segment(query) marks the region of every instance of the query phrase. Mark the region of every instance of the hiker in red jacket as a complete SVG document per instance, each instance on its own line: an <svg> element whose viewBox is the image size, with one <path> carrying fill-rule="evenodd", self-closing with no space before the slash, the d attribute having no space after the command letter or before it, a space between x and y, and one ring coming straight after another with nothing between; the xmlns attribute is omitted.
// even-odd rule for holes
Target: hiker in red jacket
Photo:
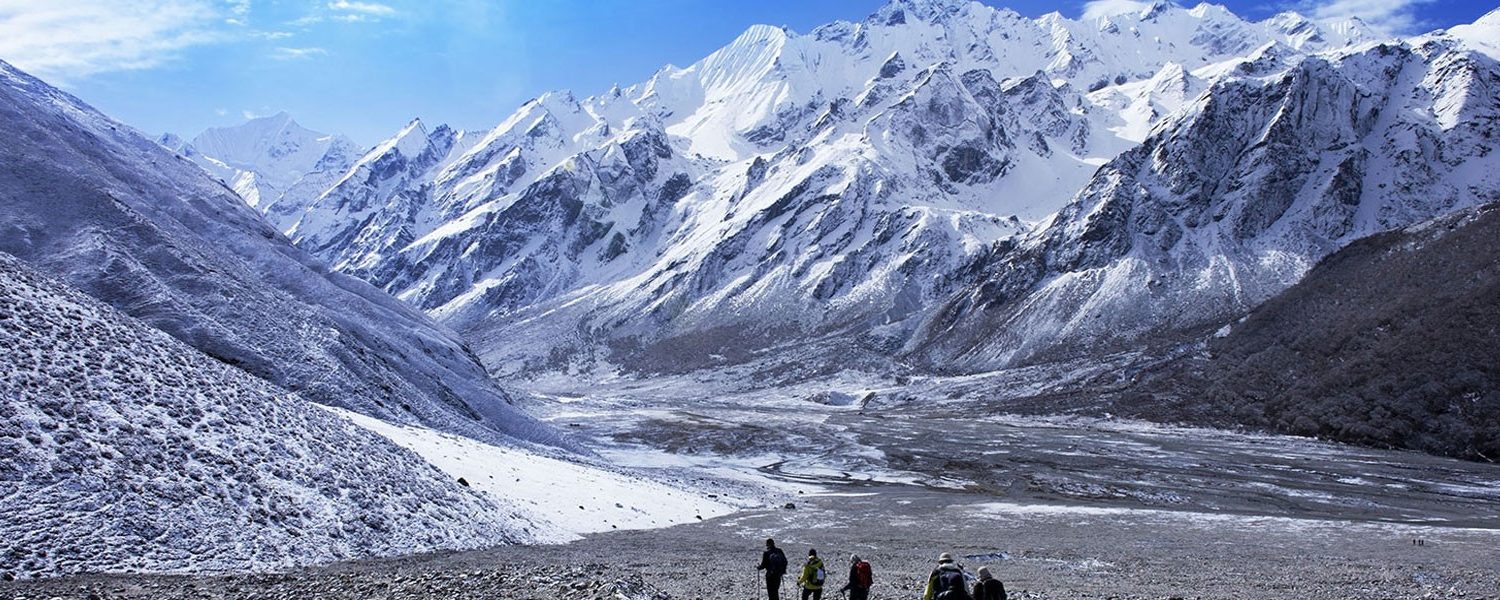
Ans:
<svg viewBox="0 0 1500 600"><path fill-rule="evenodd" d="M873 582L871 568L869 563L860 559L857 554L850 557L850 567L847 584L839 591L848 593L849 600L868 600L869 592Z"/></svg>

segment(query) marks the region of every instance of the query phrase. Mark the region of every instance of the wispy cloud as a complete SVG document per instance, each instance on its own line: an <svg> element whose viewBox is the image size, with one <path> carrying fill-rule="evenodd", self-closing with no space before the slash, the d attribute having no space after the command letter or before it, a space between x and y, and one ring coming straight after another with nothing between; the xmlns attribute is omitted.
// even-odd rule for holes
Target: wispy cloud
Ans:
<svg viewBox="0 0 1500 600"><path fill-rule="evenodd" d="M230 16L225 20L227 24L238 25L244 25L248 24L247 19L251 10L251 0L225 0Z"/></svg>
<svg viewBox="0 0 1500 600"><path fill-rule="evenodd" d="M284 61L306 59L329 54L325 48L317 47L276 47L271 54L271 58Z"/></svg>
<svg viewBox="0 0 1500 600"><path fill-rule="evenodd" d="M335 0L327 4L327 8L333 12L333 19L349 22L356 22L377 20L397 15L397 10L388 5L374 2L366 2L350 0Z"/></svg>
<svg viewBox="0 0 1500 600"><path fill-rule="evenodd" d="M226 18L220 6L206 0L78 0L38 2L33 0L0 0L0 58L41 77L60 83L99 72L150 68L176 58L184 49L224 39L215 28Z"/></svg>
<svg viewBox="0 0 1500 600"><path fill-rule="evenodd" d="M1430 3L1434 0L1323 0L1303 3L1297 8L1318 19L1343 19L1356 17L1373 27L1389 34L1405 34L1418 33L1431 25L1417 15L1418 9L1423 5Z"/></svg>
<svg viewBox="0 0 1500 600"><path fill-rule="evenodd" d="M1139 0L1091 0L1084 3L1082 18L1088 20L1130 13L1142 12L1151 6L1151 2Z"/></svg>

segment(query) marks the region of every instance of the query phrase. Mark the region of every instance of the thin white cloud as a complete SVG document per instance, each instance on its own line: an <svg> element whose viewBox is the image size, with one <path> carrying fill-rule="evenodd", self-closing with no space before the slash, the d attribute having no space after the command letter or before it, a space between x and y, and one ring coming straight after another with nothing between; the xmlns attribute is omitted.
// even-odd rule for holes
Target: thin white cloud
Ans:
<svg viewBox="0 0 1500 600"><path fill-rule="evenodd" d="M244 25L248 24L247 19L251 10L251 0L225 0L228 10L230 16L224 20L225 22L232 25Z"/></svg>
<svg viewBox="0 0 1500 600"><path fill-rule="evenodd" d="M1300 8L1316 19L1337 19L1357 18L1369 25L1384 32L1394 34L1406 34L1417 33L1430 26L1417 13L1419 8L1434 0L1326 0L1306 3Z"/></svg>
<svg viewBox="0 0 1500 600"><path fill-rule="evenodd" d="M0 0L0 58L43 78L59 83L101 72L150 68L176 58L186 48L222 40L224 35L214 28L223 22L222 5L215 5L209 0L70 0L64 1Z"/></svg>
<svg viewBox="0 0 1500 600"><path fill-rule="evenodd" d="M1149 1L1135 0L1091 0L1084 3L1082 19L1089 20L1131 13L1139 13L1147 9L1153 4Z"/></svg>
<svg viewBox="0 0 1500 600"><path fill-rule="evenodd" d="M336 0L327 4L328 9L335 12L334 18L339 20L352 21L374 20L379 18L395 16L398 12L391 6L374 2L366 2L350 0Z"/></svg>
<svg viewBox="0 0 1500 600"><path fill-rule="evenodd" d="M271 58L284 61L306 59L329 54L326 49L319 47L277 47L272 51Z"/></svg>

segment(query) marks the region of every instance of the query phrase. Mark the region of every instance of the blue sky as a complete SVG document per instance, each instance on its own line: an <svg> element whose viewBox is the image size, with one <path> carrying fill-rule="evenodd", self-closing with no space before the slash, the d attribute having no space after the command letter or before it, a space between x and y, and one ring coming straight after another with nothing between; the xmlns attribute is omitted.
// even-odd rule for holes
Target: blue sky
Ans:
<svg viewBox="0 0 1500 600"><path fill-rule="evenodd" d="M583 96L644 79L664 64L687 65L726 43L751 23L782 24L800 32L836 19L858 20L877 9L881 0L0 0L0 58L64 87L109 114L150 133L170 131L190 136L209 126L232 124L285 109L311 129L345 133L367 145L394 133L412 117L469 129L491 127L524 101L548 89L571 89ZM1494 7L1470 0L1288 0L1280 4L1230 0L1221 3L1247 18L1263 18L1285 8L1322 16L1356 16L1389 29L1410 33L1471 21ZM1070 17L1131 0L983 0L1033 17L1056 9Z"/></svg>

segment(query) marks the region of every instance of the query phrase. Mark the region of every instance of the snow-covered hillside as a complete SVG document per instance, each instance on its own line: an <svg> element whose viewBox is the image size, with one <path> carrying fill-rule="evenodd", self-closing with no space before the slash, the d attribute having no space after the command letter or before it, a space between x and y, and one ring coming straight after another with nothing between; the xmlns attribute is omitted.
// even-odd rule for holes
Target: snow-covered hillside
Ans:
<svg viewBox="0 0 1500 600"><path fill-rule="evenodd" d="M237 126L207 129L189 142L171 134L162 135L160 143L197 163L214 176L228 185L280 230L286 231L313 200L337 182L359 156L358 146L347 137L320 133L301 127L285 111L271 116L255 118Z"/></svg>
<svg viewBox="0 0 1500 600"><path fill-rule="evenodd" d="M343 407L398 423L417 423L498 443L512 443L517 439L563 444L562 436L513 407L510 398L490 381L471 351L456 336L421 313L358 280L336 273L293 245L231 191L200 168L47 84L0 63L0 170L0 249L213 357L316 402Z"/></svg>
<svg viewBox="0 0 1500 600"><path fill-rule="evenodd" d="M91 571L160 570L235 570L281 568L348 558L536 540L520 508L472 490L388 440L188 346L0 253L0 346L6 350L0 373L0 556L0 570L23 577Z"/></svg>
<svg viewBox="0 0 1500 600"><path fill-rule="evenodd" d="M1020 240L996 246L976 267L975 281L939 312L919 340L924 356L935 366L975 369L1009 364L1061 349L1097 351L1135 342L1153 333L1222 324L1296 283L1318 260L1359 238L1419 222L1462 208L1500 200L1500 157L1494 140L1500 136L1500 61L1444 34L1305 58L1287 70L1262 71L1251 61L1235 68L1240 74L1215 84L1144 143L1107 164L1047 227Z"/></svg>

